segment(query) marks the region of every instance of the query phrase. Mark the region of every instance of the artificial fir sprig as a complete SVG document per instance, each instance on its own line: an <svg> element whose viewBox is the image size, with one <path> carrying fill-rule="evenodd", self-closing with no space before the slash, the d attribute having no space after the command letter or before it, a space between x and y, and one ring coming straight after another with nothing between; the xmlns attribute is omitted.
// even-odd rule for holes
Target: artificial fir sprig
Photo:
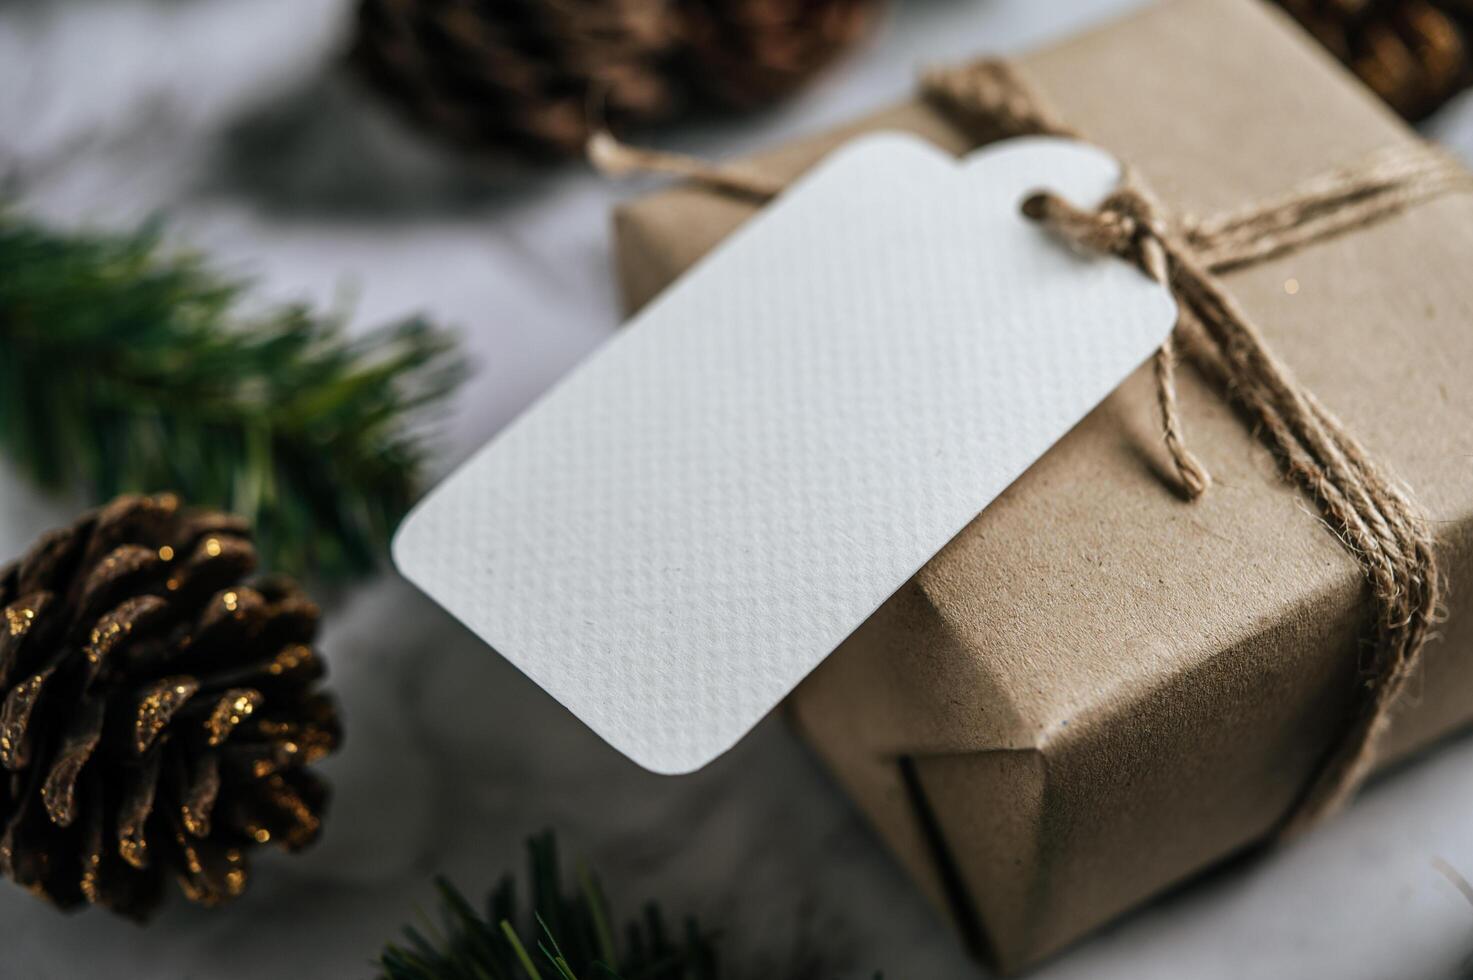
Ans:
<svg viewBox="0 0 1473 980"><path fill-rule="evenodd" d="M264 562L274 570L334 577L374 566L390 533L415 498L423 454L411 430L415 413L450 393L464 373L451 336L413 318L353 339L344 335L342 318L292 304L256 314L242 313L245 284L219 275L194 255L165 251L153 227L132 234L58 233L0 209L0 448L25 472L47 489L78 488L99 502L123 492L173 489L192 502L241 514L253 525Z"/></svg>
<svg viewBox="0 0 1473 980"><path fill-rule="evenodd" d="M577 887L567 891L562 880L555 839L548 831L528 840L531 887L531 909L518 909L514 876L505 875L490 896L484 913L477 911L454 886L441 877L436 880L441 921L438 926L426 920L422 928L406 927L404 944L388 944L378 962L383 980L717 980L717 968L711 937L693 920L687 920L678 938L670 938L659 907L647 904L642 918L628 922L622 943L616 942L609 906L595 876L580 870Z"/></svg>

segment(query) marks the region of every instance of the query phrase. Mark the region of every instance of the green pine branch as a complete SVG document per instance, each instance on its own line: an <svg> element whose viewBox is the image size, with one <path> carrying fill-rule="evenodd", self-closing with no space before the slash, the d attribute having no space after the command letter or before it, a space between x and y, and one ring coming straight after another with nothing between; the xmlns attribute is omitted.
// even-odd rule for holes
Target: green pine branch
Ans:
<svg viewBox="0 0 1473 980"><path fill-rule="evenodd" d="M446 879L437 876L438 922L421 913L419 926L405 926L402 943L387 943L376 963L380 980L716 980L722 975L713 936L691 917L673 935L659 906L649 902L640 917L628 921L620 932L598 880L587 869L579 868L573 888L564 887L554 833L545 830L527 841L531 885L530 906L525 908L517 900L515 876L505 875L489 895L484 909L477 909ZM812 979L832 975L809 957L788 968L764 968L760 975ZM875 973L871 980L884 980L883 974Z"/></svg>
<svg viewBox="0 0 1473 980"><path fill-rule="evenodd" d="M293 305L244 314L245 285L214 272L196 256L164 251L152 226L133 234L56 233L0 209L0 449L43 488L80 490L98 502L127 491L177 491L188 503L225 508L252 521L265 564L278 571L336 577L367 570L377 563L391 532L417 495L424 454L413 432L416 416L452 391L465 373L451 336L413 318L354 339L344 335L342 318Z"/></svg>
<svg viewBox="0 0 1473 980"><path fill-rule="evenodd" d="M531 889L530 908L519 908L514 877L507 874L492 892L484 910L478 910L444 878L436 878L440 922L405 928L403 943L386 945L378 961L382 980L716 980L718 974L712 938L693 920L687 920L682 930L672 936L657 905L647 905L642 917L628 922L618 942L608 903L595 876L582 869L575 888L564 888L554 836L546 831L528 841Z"/></svg>

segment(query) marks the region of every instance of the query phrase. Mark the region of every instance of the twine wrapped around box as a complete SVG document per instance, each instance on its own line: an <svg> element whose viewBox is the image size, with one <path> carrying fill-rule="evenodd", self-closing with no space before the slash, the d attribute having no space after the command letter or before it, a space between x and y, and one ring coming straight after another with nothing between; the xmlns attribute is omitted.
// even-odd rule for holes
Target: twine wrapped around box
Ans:
<svg viewBox="0 0 1473 980"><path fill-rule="evenodd" d="M1331 529L1363 566L1374 606L1377 653L1367 672L1363 700L1341 742L1331 751L1282 825L1285 835L1300 832L1342 807L1372 770L1390 709L1415 671L1430 626L1437 615L1442 575L1423 514L1410 496L1273 354L1247 316L1213 278L1212 269L1238 267L1284 254L1324 237L1365 227L1405 208L1448 193L1473 191L1473 175L1431 144L1416 142L1388 149L1359 164L1320 175L1267 204L1202 219L1170 220L1129 168L1120 188L1093 211L1084 211L1045 189L1020 202L1023 212L1081 249L1122 257L1171 289L1182 311L1177 330L1194 334L1193 355L1204 358L1280 459L1286 476L1313 498ZM1079 138L1038 99L1005 60L988 59L923 74L921 92L972 130L992 136L1046 135ZM783 186L759 173L625 145L602 132L589 142L589 159L606 173L656 172L691 180L717 191L770 200ZM1163 438L1186 497L1195 500L1211 485L1208 472L1186 446L1177 406L1173 342L1169 337L1154 360Z"/></svg>

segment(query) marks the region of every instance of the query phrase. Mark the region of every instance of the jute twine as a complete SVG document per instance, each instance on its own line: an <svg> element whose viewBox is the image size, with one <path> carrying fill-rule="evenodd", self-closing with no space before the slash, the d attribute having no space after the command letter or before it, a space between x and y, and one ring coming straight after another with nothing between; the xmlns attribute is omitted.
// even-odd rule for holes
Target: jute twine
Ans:
<svg viewBox="0 0 1473 980"><path fill-rule="evenodd" d="M1223 385L1279 459L1286 476L1314 500L1329 527L1363 567L1373 608L1375 655L1365 669L1354 716L1281 824L1280 836L1294 836L1342 807L1372 770L1394 703L1413 674L1439 609L1442 578L1428 521L1406 491L1272 353L1259 331L1215 278L1216 273L1261 262L1327 237L1361 228L1444 193L1473 190L1473 176L1440 150L1420 141L1389 148L1358 164L1313 178L1283 196L1240 211L1203 218L1167 215L1128 168L1120 188L1093 210L1084 210L1045 190L1022 202L1023 212L1080 249L1121 257L1171 289L1181 310L1177 332L1192 331L1194 355ZM1005 61L987 60L925 73L922 94L981 140L1032 134L1075 137ZM602 134L589 145L590 158L605 172L653 171L679 176L728 193L765 201L783 190L781 183L753 171L715 165L692 157L628 147ZM1177 406L1173 342L1169 339L1154 358L1157 399L1165 441L1186 498L1197 499L1210 487L1209 473L1187 448Z"/></svg>

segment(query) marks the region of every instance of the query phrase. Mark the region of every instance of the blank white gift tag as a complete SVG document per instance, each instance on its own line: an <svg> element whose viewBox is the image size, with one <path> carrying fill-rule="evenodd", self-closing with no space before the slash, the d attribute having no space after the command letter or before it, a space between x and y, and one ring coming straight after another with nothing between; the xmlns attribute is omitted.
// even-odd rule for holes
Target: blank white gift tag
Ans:
<svg viewBox="0 0 1473 980"><path fill-rule="evenodd" d="M941 548L1164 342L1176 318L1170 294L1123 260L1079 255L1021 216L1019 203L1032 189L1049 188L1084 206L1095 206L1119 179L1117 163L1094 147L1057 139L1017 139L956 160L913 138L887 134L862 138L838 150L725 242L427 497L398 531L393 551L400 570L617 748L651 770L675 774L701 767L731 746Z"/></svg>

